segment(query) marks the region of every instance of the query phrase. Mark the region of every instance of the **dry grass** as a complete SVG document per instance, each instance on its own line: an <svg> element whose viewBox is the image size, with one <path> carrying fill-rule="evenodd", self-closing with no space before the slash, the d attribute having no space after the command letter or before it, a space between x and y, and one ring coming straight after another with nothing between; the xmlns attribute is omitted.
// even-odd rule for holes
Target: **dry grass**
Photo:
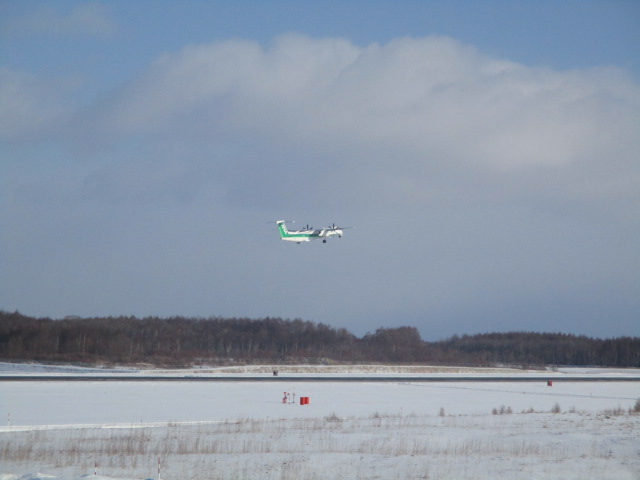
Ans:
<svg viewBox="0 0 640 480"><path fill-rule="evenodd" d="M498 477L504 473L504 459L510 459L511 464L524 465L552 464L567 461L594 462L594 471L605 470L598 462L619 461L609 448L590 437L563 438L568 426L600 432L607 422L620 421L631 439L640 422L638 415L606 420L602 415L533 413L538 416L532 422L531 414L450 416L384 415L377 413L368 417L340 417L334 414L321 418L272 419L259 420L248 418L235 421L195 424L168 424L163 427L131 427L20 431L0 433L0 456L5 469L10 466L13 472L45 471L49 473L78 476L93 472L96 461L99 473L115 477L144 478L155 475L159 458L164 473L163 478L215 479L240 478L288 479L301 478L327 478L327 471L335 478L344 478L340 473L356 478L456 478L448 475L463 465L470 470L480 463ZM508 407L498 409L507 413Z"/></svg>
<svg viewBox="0 0 640 480"><path fill-rule="evenodd" d="M499 408L495 408L492 410L492 414L495 415L501 415L512 414L513 412L512 407L503 405L502 404Z"/></svg>

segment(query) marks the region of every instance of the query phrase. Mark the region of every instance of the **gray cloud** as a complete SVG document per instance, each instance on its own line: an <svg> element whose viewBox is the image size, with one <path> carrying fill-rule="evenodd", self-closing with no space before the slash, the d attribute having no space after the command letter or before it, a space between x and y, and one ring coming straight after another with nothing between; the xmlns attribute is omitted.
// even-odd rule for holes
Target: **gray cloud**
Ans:
<svg viewBox="0 0 640 480"><path fill-rule="evenodd" d="M595 163L612 162L619 166L638 152L640 140L633 127L639 123L640 92L637 84L615 68L562 72L522 66L490 57L448 38L399 39L388 44L359 48L344 40L315 40L298 36L284 36L265 49L249 41L232 41L188 48L158 60L145 74L114 95L98 127L119 136L155 135L227 148L231 145L252 143L258 152L240 152L238 161L267 175L279 176L288 168L307 168L319 160L330 175L345 173L364 188L383 188L397 183L397 195L419 198L433 173L448 172L452 175L471 173L494 179L529 170L588 168ZM260 149L273 154L266 163ZM293 150L297 159L287 158Z"/></svg>
<svg viewBox="0 0 640 480"><path fill-rule="evenodd" d="M2 107L0 111L0 139L9 140L17 140L25 138L31 140L42 136L43 132L51 129L57 120L65 117L69 110L64 105L67 93L72 90L77 82L71 78L65 79L56 78L44 80L26 72L16 71L0 66L0 103Z"/></svg>
<svg viewBox="0 0 640 480"><path fill-rule="evenodd" d="M4 25L3 30L10 34L30 34L64 36L72 35L93 36L106 36L115 34L118 29L116 23L105 6L95 2L87 2L79 5L67 12L62 12L58 9L51 6L44 6Z"/></svg>

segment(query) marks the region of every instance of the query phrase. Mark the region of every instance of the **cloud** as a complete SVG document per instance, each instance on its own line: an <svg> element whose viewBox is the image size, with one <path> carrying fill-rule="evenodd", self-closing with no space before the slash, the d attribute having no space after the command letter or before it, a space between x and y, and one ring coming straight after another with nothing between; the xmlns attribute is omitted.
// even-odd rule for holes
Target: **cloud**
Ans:
<svg viewBox="0 0 640 480"><path fill-rule="evenodd" d="M113 35L117 30L117 25L106 7L99 3L84 3L74 7L71 11L63 13L56 8L49 6L42 7L21 17L13 20L5 26L5 31L14 34L30 34L64 36L75 35L88 36L106 36Z"/></svg>
<svg viewBox="0 0 640 480"><path fill-rule="evenodd" d="M43 79L29 73L0 67L0 103L2 107L0 111L0 139L15 139L34 134L36 139L56 121L60 120L65 114L69 112L69 108L64 106L65 93L72 89L73 79Z"/></svg>
<svg viewBox="0 0 640 480"><path fill-rule="evenodd" d="M259 172L260 182L312 174L320 196L337 177L350 183L352 189L377 193L381 199L391 194L413 202L429 200L443 177L465 183L472 179L487 190L517 184L523 172L551 185L564 176L571 183L558 188L578 189L565 172L584 169L590 172L609 164L608 183L613 192L624 177L612 178L612 170L631 167L640 149L640 137L634 133L640 121L640 86L623 72L613 68L572 71L533 68L489 56L474 48L446 37L404 38L360 48L343 39L314 39L297 35L284 35L265 48L252 41L235 40L190 47L158 59L144 74L110 96L95 112L97 129L116 138L152 136L192 143L226 155L210 155L211 167L227 181L260 190L247 179L246 171ZM581 193L595 187L588 181Z"/></svg>

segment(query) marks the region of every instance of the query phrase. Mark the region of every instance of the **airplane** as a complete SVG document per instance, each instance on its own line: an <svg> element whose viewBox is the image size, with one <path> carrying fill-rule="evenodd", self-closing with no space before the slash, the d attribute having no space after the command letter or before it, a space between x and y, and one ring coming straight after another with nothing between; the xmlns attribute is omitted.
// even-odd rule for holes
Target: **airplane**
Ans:
<svg viewBox="0 0 640 480"><path fill-rule="evenodd" d="M342 237L344 229L353 227L336 227L334 223L332 226L321 229L314 229L307 225L305 229L293 231L288 230L284 220L280 220L275 222L277 224L281 239L285 241L292 241L299 244L302 242L309 242L310 240L321 239L323 243L326 243L329 237L334 236Z"/></svg>

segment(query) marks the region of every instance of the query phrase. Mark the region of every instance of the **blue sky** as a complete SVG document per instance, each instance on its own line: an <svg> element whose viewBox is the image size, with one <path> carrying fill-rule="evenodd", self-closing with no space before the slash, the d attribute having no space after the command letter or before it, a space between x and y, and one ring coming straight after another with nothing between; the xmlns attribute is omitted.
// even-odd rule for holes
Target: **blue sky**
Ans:
<svg viewBox="0 0 640 480"><path fill-rule="evenodd" d="M487 331L551 331L599 336L640 335L640 56L640 8L635 1L289 2L45 2L0 2L0 308L38 316L174 315L301 318L348 329L359 335L380 327L417 326L426 340ZM282 217L318 227L334 223L357 226L329 244L292 245L278 240L275 226L265 223Z"/></svg>

